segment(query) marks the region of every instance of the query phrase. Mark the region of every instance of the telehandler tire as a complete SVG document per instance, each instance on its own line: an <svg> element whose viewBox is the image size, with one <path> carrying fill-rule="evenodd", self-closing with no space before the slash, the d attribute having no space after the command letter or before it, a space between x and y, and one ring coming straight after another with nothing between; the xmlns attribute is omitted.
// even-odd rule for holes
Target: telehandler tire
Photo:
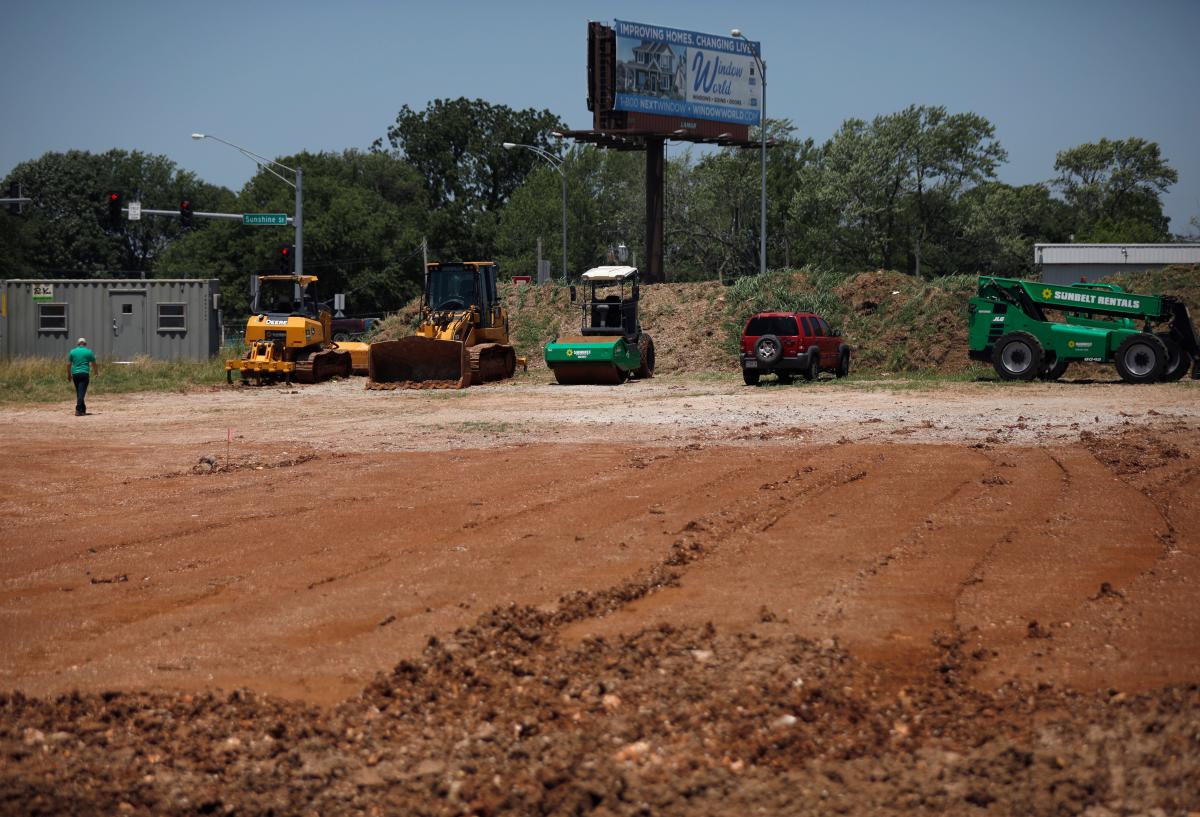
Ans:
<svg viewBox="0 0 1200 817"><path fill-rule="evenodd" d="M760 372L757 370L747 369L743 368L742 372L744 384L750 386L757 386L760 379Z"/></svg>
<svg viewBox="0 0 1200 817"><path fill-rule="evenodd" d="M1026 332L1016 331L1001 336L993 348L993 366L1000 378L1009 381L1028 381L1034 379L1040 371L1044 353L1043 347L1036 337Z"/></svg>
<svg viewBox="0 0 1200 817"><path fill-rule="evenodd" d="M1187 372L1192 362L1177 341L1167 332L1157 333L1158 338L1162 340L1167 351L1167 359L1161 379L1164 382L1175 382L1181 379Z"/></svg>
<svg viewBox="0 0 1200 817"><path fill-rule="evenodd" d="M1155 335L1147 333L1140 333L1127 338L1118 348L1115 358L1115 366L1122 379L1129 383L1137 384L1152 383L1161 379L1167 364L1168 350L1162 339Z"/></svg>
<svg viewBox="0 0 1200 817"><path fill-rule="evenodd" d="M1069 367L1069 361L1061 358L1057 358L1051 362L1044 363L1037 375L1039 379L1050 382L1059 380Z"/></svg>

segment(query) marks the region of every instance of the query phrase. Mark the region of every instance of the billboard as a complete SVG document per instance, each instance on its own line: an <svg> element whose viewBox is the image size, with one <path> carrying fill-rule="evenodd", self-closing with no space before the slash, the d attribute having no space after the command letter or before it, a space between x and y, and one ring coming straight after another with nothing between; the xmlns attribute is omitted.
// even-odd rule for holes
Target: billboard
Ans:
<svg viewBox="0 0 1200 817"><path fill-rule="evenodd" d="M744 125L759 124L762 83L755 57L761 58L759 43L726 36L712 35L652 25L616 20L614 24L616 47L614 110L716 121Z"/></svg>

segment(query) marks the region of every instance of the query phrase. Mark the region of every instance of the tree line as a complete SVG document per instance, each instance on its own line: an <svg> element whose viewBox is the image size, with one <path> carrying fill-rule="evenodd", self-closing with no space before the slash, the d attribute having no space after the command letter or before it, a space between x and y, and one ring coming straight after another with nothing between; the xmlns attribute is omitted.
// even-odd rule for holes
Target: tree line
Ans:
<svg viewBox="0 0 1200 817"><path fill-rule="evenodd" d="M1074 146L1058 152L1051 179L1015 187L997 179L1007 156L987 118L934 106L912 106L871 120L850 119L823 145L797 136L787 120L768 120L768 265L773 268L808 265L833 270L895 269L927 278L960 273L1022 275L1032 271L1034 242L1152 242L1173 240L1160 197L1178 179L1155 143L1134 137ZM624 243L638 258L644 237L644 154L565 145L551 134L566 126L554 113L462 99L432 101L422 111L403 106L391 127L368 148L277 157L305 171L305 270L320 276L322 292L345 292L353 312L395 309L420 290L422 237L428 240L430 258L495 259L511 274L533 274L539 237L558 277L562 183L567 187L570 274L610 260L613 248ZM293 191L263 170L236 192L205 182L164 156L115 149L104 153L51 153L16 166L7 178L34 200L21 215L0 214L0 251L7 277L218 277L231 314L245 310L249 276L274 271L277 247L291 240L291 230L198 219L190 230L173 218L151 217L114 224L107 219L106 192L116 191L148 208L170 209L186 198L197 212L291 212ZM757 148L698 151L672 143L666 173L664 265L669 280L732 279L757 270L759 245L759 157ZM525 148L504 149L505 142L538 147L562 159L557 168Z"/></svg>

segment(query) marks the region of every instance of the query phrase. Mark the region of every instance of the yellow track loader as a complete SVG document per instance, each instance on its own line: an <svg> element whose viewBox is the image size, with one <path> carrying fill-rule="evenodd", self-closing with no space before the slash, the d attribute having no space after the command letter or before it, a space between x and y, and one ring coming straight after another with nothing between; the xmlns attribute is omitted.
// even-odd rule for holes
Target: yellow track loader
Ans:
<svg viewBox="0 0 1200 817"><path fill-rule="evenodd" d="M335 344L330 339L331 317L329 311L320 308L315 297L316 276L304 275L260 275L245 333L247 349L243 357L226 361L227 382L232 383L234 371L239 372L242 383L280 380L307 383L320 382L334 376L348 377L354 368L361 368L366 344ZM356 367L354 356L361 359Z"/></svg>
<svg viewBox="0 0 1200 817"><path fill-rule="evenodd" d="M509 339L508 315L498 296L496 286L497 265L489 261L435 263L427 264L420 323L414 335L397 340L371 343L369 349L368 388L458 388L512 377L518 360Z"/></svg>

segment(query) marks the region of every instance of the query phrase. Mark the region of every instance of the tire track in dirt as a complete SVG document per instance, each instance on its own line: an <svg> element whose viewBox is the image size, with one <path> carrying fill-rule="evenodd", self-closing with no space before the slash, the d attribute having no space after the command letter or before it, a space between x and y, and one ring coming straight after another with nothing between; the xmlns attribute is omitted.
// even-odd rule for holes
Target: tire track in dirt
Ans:
<svg viewBox="0 0 1200 817"><path fill-rule="evenodd" d="M1060 490L1043 511L1017 513L1022 522L990 555L984 579L966 588L960 601L958 619L973 651L990 659L979 669L981 681L994 684L1011 676L1008 665L1033 666L1035 674L1081 680L1103 665L1113 680L1133 669L1129 655L1122 655L1113 643L1112 630L1096 619L1096 593L1102 585L1123 589L1156 563L1161 553L1162 519L1147 498L1118 481L1085 449L1076 447L1039 452L1045 465L1030 463L1037 471L1015 474L1011 491L1014 502L1027 503L1039 485L1042 493L1057 480Z"/></svg>
<svg viewBox="0 0 1200 817"><path fill-rule="evenodd" d="M1152 534L1157 548L1146 543L1147 553L1136 572L1109 577L1079 601L1070 631L1049 630L1045 648L1072 682L1083 684L1105 683L1123 688L1141 688L1193 680L1200 675L1200 657L1195 656L1195 641L1182 634L1200 632L1200 607L1194 580L1200 549L1200 511L1194 499L1200 489L1200 468L1186 463L1190 456L1174 444L1195 443L1196 429L1178 429L1174 441L1136 428L1104 438L1084 434L1084 442L1094 464L1114 485L1107 495L1122 493L1141 501L1145 508L1145 530Z"/></svg>
<svg viewBox="0 0 1200 817"><path fill-rule="evenodd" d="M818 457L801 457L801 461L814 463L817 479L828 481L827 491L798 492L783 497L774 516L759 508L749 510L763 519L734 532L725 531L719 547L686 573L678 585L640 601L605 621L586 622L567 634L574 639L593 634L608 635L658 623L714 623L737 627L752 627L762 619L782 619L793 631L812 632L821 629L813 601L865 564L869 556L846 556L855 540L878 541L895 519L908 517L911 525L925 509L909 495L921 484L910 471L891 462L884 447L863 447L850 451L838 445L824 452L835 460L829 463ZM887 497L888 512L857 513L857 509L872 507L871 497ZM802 567L788 557L801 543L806 563ZM938 459L938 453L929 451L929 459L918 455L923 469ZM849 519L827 508L852 508ZM873 557L878 545L867 545ZM841 478L830 479L840 468Z"/></svg>

